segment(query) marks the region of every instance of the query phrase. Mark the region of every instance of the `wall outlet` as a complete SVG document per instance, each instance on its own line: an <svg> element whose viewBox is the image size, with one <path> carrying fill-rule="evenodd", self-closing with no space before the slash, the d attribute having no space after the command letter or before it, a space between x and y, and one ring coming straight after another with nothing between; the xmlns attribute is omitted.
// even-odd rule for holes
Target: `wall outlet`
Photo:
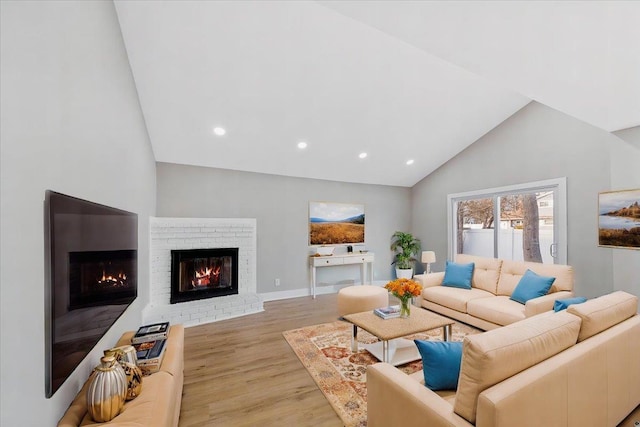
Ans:
<svg viewBox="0 0 640 427"><path fill-rule="evenodd" d="M275 283L274 283L276 287L280 286L280 280L281 279L277 278L275 279Z"/></svg>

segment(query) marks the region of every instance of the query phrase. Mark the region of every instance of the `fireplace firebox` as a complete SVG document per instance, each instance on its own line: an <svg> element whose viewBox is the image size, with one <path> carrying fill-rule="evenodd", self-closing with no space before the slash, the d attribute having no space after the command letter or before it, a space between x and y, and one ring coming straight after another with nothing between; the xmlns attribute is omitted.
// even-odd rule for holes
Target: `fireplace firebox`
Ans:
<svg viewBox="0 0 640 427"><path fill-rule="evenodd" d="M214 248L210 249L171 250L171 293L170 300L171 304L209 298L238 294L238 248Z"/></svg>
<svg viewBox="0 0 640 427"><path fill-rule="evenodd" d="M67 307L69 311L91 306L128 303L136 297L137 291L136 281L137 273L136 269L137 251L133 250L119 250L115 251L97 251L69 252L69 303Z"/></svg>

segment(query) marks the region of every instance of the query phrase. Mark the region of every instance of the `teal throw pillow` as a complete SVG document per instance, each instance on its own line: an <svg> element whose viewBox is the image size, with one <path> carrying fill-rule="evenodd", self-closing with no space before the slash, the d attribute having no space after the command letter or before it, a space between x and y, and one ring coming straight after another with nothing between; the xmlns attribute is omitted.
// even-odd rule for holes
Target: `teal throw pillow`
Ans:
<svg viewBox="0 0 640 427"><path fill-rule="evenodd" d="M519 281L510 298L512 300L524 304L530 299L536 298L547 294L556 278L554 277L549 277L541 276L528 269Z"/></svg>
<svg viewBox="0 0 640 427"><path fill-rule="evenodd" d="M444 278L442 284L444 286L467 289L471 289L471 283L475 265L474 263L462 264L446 261L445 272Z"/></svg>
<svg viewBox="0 0 640 427"><path fill-rule="evenodd" d="M453 390L457 389L458 379L461 365L463 342L450 342L414 340L422 358L423 364L423 372L426 386L433 391L442 390Z"/></svg>
<svg viewBox="0 0 640 427"><path fill-rule="evenodd" d="M587 301L587 299L583 297L575 297L573 298L559 299L554 302L554 311L556 312L564 310L570 305L575 304L579 304L583 303Z"/></svg>

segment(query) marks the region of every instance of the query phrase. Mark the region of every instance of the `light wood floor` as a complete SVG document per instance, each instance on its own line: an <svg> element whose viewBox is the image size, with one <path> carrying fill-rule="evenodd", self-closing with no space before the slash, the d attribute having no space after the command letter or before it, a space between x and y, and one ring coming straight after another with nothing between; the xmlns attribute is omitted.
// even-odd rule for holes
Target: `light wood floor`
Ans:
<svg viewBox="0 0 640 427"><path fill-rule="evenodd" d="M185 329L185 378L179 427L209 426L277 426L293 427L304 426L336 427L344 425L281 334L283 331L337 320L336 294L319 295L314 301L310 296L264 303L265 312Z"/></svg>
<svg viewBox="0 0 640 427"><path fill-rule="evenodd" d="M320 295L314 300L308 297L269 302L264 304L265 312L185 329L185 378L179 427L228 426L338 427L343 425L341 421L282 336L282 331L337 320L336 294ZM640 406L619 426L630 427L640 420Z"/></svg>

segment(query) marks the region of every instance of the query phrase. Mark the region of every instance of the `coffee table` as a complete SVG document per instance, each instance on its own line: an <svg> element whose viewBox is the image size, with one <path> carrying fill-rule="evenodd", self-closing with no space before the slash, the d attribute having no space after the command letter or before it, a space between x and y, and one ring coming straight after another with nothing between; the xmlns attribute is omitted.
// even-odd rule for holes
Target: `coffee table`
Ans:
<svg viewBox="0 0 640 427"><path fill-rule="evenodd" d="M353 324L351 347L352 352L358 352L357 336L359 327L380 339L377 343L361 345L370 353L379 360L396 366L420 359L420 355L413 341L401 338L408 335L427 331L442 327L444 340L448 341L451 336L451 327L455 322L450 319L418 307L412 307L410 318L401 318L383 319L377 316L371 311L357 313L345 315L343 319Z"/></svg>

